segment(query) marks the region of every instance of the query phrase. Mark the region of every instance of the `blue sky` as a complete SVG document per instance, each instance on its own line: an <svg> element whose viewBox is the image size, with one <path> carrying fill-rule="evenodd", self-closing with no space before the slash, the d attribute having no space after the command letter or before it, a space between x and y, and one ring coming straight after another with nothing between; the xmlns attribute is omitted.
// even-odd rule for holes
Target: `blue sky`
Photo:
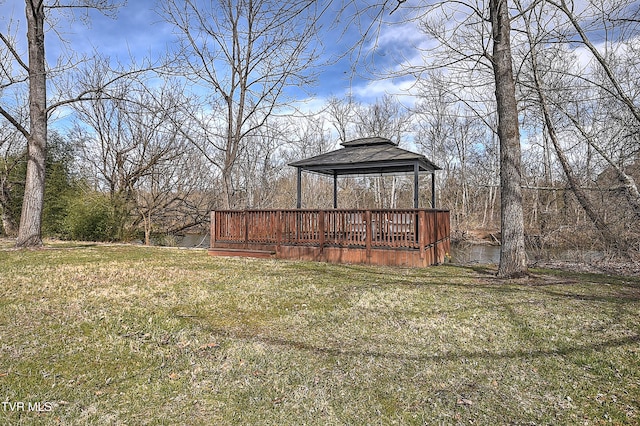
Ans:
<svg viewBox="0 0 640 426"><path fill-rule="evenodd" d="M103 55L111 57L112 61L128 62L131 55L139 61L145 57L161 55L174 41L171 26L162 20L156 11L156 0L129 0L126 5L120 8L115 18L107 17L97 11L89 11L90 19L86 23L79 19L70 20L68 15L58 18L56 29L78 54L98 51ZM396 93L400 91L398 82L377 79L367 73L365 67L359 66L359 73L354 74L352 70L354 63L348 55L336 63L324 69L319 78L317 86L310 88L319 102L331 96L342 97L350 93L358 100L365 102L373 102L387 93ZM19 23L17 34L18 39L25 39L24 20L24 0L0 0L0 27L4 33L12 16L14 24ZM360 30L353 24L342 40L336 35L338 31L331 32L324 38L325 54L329 57L335 55L360 38ZM374 67L374 71L382 71L390 58L384 55L384 43L402 43L404 37L412 37L405 28L384 28L379 39L383 44L380 56L375 57L377 63ZM46 35L48 61L53 65L61 49L57 35L50 31ZM331 21L336 14L329 13L326 17ZM82 12L76 12L76 17L82 16ZM306 96L302 92L298 96Z"/></svg>
<svg viewBox="0 0 640 426"><path fill-rule="evenodd" d="M81 19L69 20L69 16L60 17L57 22L56 29L64 39L68 40L73 49L79 53L91 54L94 50L126 64L131 55L139 60L144 57L160 55L174 42L172 27L155 12L157 0L129 0L118 12L115 18L106 17L97 11L91 11L89 20L85 24ZM426 45L430 42L416 29L415 24L397 24L382 26L377 39L377 54L368 57L370 66L366 66L362 63L354 64L353 57L348 55L338 62L324 69L320 76L317 86L311 88L320 103L329 96L342 97L350 93L359 101L372 102L386 94L406 94L414 81L411 77L395 80L381 79L373 74L399 68L405 59L408 63L422 63L417 47ZM0 0L0 30L4 35L11 19L24 48L25 29L24 0ZM323 37L326 55L331 56L343 51L361 38L361 29L352 22L344 38L339 37L340 30L333 30ZM54 64L60 49L58 36L50 30L47 34L47 49L50 64ZM401 19L402 11L417 5L422 8L425 3L420 0L410 0L403 4L403 9L391 15L385 13L383 17L385 21ZM591 56L579 48L575 52L585 65ZM370 54L371 42L363 45L363 54ZM335 20L336 12L326 14L328 21ZM372 2L368 0L354 0L362 6ZM341 16L342 22L348 22L349 16ZM354 66L360 71L355 74L351 72ZM307 95L299 92L300 98ZM582 4L583 0L578 0L576 4Z"/></svg>

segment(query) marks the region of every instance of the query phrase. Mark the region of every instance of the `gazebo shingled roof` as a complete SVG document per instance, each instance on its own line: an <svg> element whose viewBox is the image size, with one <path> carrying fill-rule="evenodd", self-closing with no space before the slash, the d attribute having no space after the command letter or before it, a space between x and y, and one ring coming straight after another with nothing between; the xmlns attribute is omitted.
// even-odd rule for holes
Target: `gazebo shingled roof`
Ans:
<svg viewBox="0 0 640 426"><path fill-rule="evenodd" d="M400 148L395 143L388 139L380 137L362 138L342 143L343 148L291 163L289 165L298 168L298 193L297 208L301 208L301 174L302 170L334 176L334 208L337 208L337 175L356 175L414 173L414 207L418 208L418 176L421 171L432 173L432 207L435 208L435 187L434 172L441 169L423 155Z"/></svg>
<svg viewBox="0 0 640 426"><path fill-rule="evenodd" d="M308 171L329 175L352 175L375 174L413 173L416 163L421 171L431 172L441 169L423 155L400 148L389 139L378 137L371 137L358 139L342 143L343 148L291 163L288 165Z"/></svg>

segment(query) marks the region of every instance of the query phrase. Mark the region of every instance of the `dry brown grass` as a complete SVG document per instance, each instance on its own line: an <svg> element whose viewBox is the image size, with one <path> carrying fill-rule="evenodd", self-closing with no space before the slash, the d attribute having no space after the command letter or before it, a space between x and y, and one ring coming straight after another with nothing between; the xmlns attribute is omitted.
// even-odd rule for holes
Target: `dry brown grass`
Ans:
<svg viewBox="0 0 640 426"><path fill-rule="evenodd" d="M445 266L422 269L387 268L265 260L209 258L204 251L82 244L54 244L41 251L14 251L8 242L0 243L0 387L4 403L0 418L6 424L522 424L637 424L640 420L640 285L637 278L544 271L519 281L498 281L490 269ZM40 401L42 412L26 410ZM25 402L25 410L18 409L17 402Z"/></svg>

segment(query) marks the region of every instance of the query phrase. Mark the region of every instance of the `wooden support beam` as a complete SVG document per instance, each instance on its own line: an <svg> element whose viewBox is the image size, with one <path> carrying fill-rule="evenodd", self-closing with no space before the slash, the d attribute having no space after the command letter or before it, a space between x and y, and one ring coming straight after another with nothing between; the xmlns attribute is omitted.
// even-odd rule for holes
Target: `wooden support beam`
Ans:
<svg viewBox="0 0 640 426"><path fill-rule="evenodd" d="M439 263L438 260L438 241L439 229L438 212L435 212L433 216L433 226L432 239L433 255L432 262L436 264Z"/></svg>
<svg viewBox="0 0 640 426"><path fill-rule="evenodd" d="M419 208L419 164L416 162L414 165L414 207L415 209Z"/></svg>
<svg viewBox="0 0 640 426"><path fill-rule="evenodd" d="M436 207L436 191L435 176L435 172L432 172L431 175L431 191L432 199L431 206L434 210Z"/></svg>
<svg viewBox="0 0 640 426"><path fill-rule="evenodd" d="M335 169L333 172L333 208L336 209L337 209L337 172Z"/></svg>
<svg viewBox="0 0 640 426"><path fill-rule="evenodd" d="M318 236L320 252L322 253L324 248L325 242L325 211L321 209L318 213Z"/></svg>
<svg viewBox="0 0 640 426"><path fill-rule="evenodd" d="M422 210L418 212L418 222L417 226L418 232L417 231L418 237L418 241L420 254L420 258L424 260L425 258L425 253L427 242L426 243L427 237L427 230L426 211Z"/></svg>
<svg viewBox="0 0 640 426"><path fill-rule="evenodd" d="M297 197L296 208L299 209L301 208L301 200L302 184L301 182L302 168L298 167L297 170Z"/></svg>
<svg viewBox="0 0 640 426"><path fill-rule="evenodd" d="M215 216L216 216L216 212L215 211L211 211L210 218L210 246L211 248L215 248L216 240L216 236L217 230Z"/></svg>
<svg viewBox="0 0 640 426"><path fill-rule="evenodd" d="M372 214L371 210L366 210L364 219L365 221L365 240L366 254L367 258L371 258L372 238L372 229L373 231L372 222Z"/></svg>
<svg viewBox="0 0 640 426"><path fill-rule="evenodd" d="M282 236L283 216L283 212L279 210L276 214L276 252L277 254L280 250L282 242Z"/></svg>
<svg viewBox="0 0 640 426"><path fill-rule="evenodd" d="M244 223L244 248L247 249L248 247L248 241L249 225L248 220L249 222L249 215L247 211L243 211Z"/></svg>

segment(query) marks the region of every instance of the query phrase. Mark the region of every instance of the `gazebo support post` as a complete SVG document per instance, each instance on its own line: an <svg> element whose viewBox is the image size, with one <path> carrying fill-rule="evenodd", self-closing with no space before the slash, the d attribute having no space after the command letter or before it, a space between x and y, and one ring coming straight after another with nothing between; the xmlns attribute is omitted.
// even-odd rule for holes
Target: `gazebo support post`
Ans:
<svg viewBox="0 0 640 426"><path fill-rule="evenodd" d="M433 171L431 174L431 190L432 200L431 204L433 209L437 208L436 207L436 191L435 178L435 174Z"/></svg>
<svg viewBox="0 0 640 426"><path fill-rule="evenodd" d="M297 209L301 209L301 190L302 192L301 183L302 167L297 167L297 198L296 207Z"/></svg>
<svg viewBox="0 0 640 426"><path fill-rule="evenodd" d="M333 208L337 210L337 172L335 169L333 172Z"/></svg>
<svg viewBox="0 0 640 426"><path fill-rule="evenodd" d="M416 210L419 206L419 164L415 162L414 167L414 207Z"/></svg>

